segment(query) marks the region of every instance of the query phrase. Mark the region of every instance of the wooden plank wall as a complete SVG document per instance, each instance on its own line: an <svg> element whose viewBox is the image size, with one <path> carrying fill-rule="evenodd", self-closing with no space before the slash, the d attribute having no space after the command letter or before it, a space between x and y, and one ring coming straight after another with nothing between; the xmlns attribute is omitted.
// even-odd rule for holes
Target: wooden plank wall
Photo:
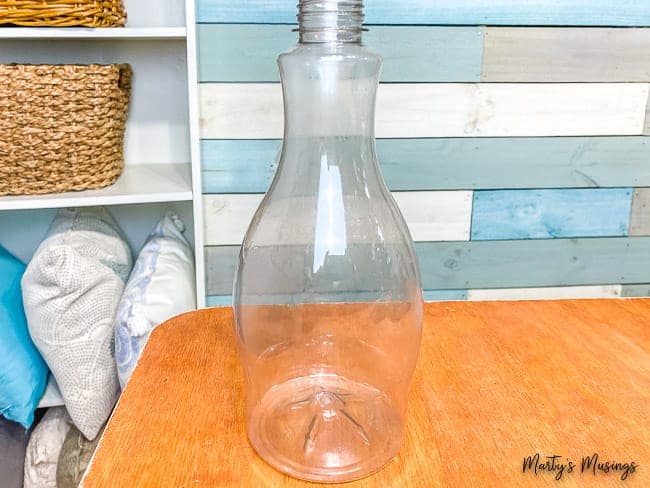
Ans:
<svg viewBox="0 0 650 488"><path fill-rule="evenodd" d="M415 239L427 300L479 300L581 297L650 296L650 118L647 114L650 83L650 11L645 0L619 0L613 9L609 0L438 0L375 0L367 3L368 32L364 43L381 52L385 59L377 111L378 154L384 175L405 215ZM284 119L276 57L296 43L294 2L275 0L198 0L203 181L208 271L207 281L209 305L229 304L237 255L244 231L276 168Z"/></svg>

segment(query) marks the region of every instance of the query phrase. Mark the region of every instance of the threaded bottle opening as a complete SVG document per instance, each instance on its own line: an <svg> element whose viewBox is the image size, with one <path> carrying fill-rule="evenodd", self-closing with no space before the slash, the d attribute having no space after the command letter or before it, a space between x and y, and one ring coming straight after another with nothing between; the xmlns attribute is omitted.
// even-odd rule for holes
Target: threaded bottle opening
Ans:
<svg viewBox="0 0 650 488"><path fill-rule="evenodd" d="M298 7L298 16L300 39L300 43L316 43L337 42L360 43L362 38L364 16L363 5L363 0L300 0Z"/></svg>

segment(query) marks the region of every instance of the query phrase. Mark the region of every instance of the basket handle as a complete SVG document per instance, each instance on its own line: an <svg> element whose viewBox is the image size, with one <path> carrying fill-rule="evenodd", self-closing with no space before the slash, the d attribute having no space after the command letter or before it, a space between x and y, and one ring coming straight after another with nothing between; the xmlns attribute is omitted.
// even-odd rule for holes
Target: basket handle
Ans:
<svg viewBox="0 0 650 488"><path fill-rule="evenodd" d="M132 67L128 64L120 64L119 67L119 74L118 85L120 89L130 92L131 88L132 72Z"/></svg>

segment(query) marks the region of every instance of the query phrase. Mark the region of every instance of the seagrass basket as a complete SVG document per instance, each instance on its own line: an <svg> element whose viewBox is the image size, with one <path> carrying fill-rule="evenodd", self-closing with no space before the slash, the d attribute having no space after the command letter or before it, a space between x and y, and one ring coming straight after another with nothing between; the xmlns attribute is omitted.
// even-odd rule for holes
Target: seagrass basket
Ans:
<svg viewBox="0 0 650 488"><path fill-rule="evenodd" d="M123 154L125 129L129 105L131 82L131 69L129 65L0 65L0 195L28 195L102 188L114 183L121 173L124 165Z"/></svg>
<svg viewBox="0 0 650 488"><path fill-rule="evenodd" d="M35 27L68 27L72 26L93 27L115 27L124 26L126 21L126 12L122 0L0 0L0 25L7 24Z"/></svg>

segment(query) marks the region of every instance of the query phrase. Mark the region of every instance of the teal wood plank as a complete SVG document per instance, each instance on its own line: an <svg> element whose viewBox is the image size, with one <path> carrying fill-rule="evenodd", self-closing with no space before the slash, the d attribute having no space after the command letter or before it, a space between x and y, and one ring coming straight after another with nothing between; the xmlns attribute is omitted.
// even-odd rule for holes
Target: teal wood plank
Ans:
<svg viewBox="0 0 650 488"><path fill-rule="evenodd" d="M460 301L467 300L468 295L466 290L442 290L438 291L423 291L424 300L428 302L449 301ZM232 304L232 295L225 295L223 296L210 296L206 297L206 302L208 307L230 307Z"/></svg>
<svg viewBox="0 0 650 488"><path fill-rule="evenodd" d="M639 284L637 285L624 285L622 288L622 297L650 297L650 284Z"/></svg>
<svg viewBox="0 0 650 488"><path fill-rule="evenodd" d="M206 269L206 289L208 296L226 296L232 294L233 288L233 283L237 267L239 254L241 246L220 246L216 247L205 247Z"/></svg>
<svg viewBox="0 0 650 488"><path fill-rule="evenodd" d="M206 303L208 307L228 307L232 306L232 295L226 295L224 296L206 296Z"/></svg>
<svg viewBox="0 0 650 488"><path fill-rule="evenodd" d="M461 25L525 25L610 26L650 26L650 12L646 0L619 0L614 4L608 0L402 0L371 0L366 4L366 24ZM269 23L292 24L296 22L296 2L273 0L248 0L244 1L222 0L197 0L197 18L200 23Z"/></svg>
<svg viewBox="0 0 650 488"><path fill-rule="evenodd" d="M586 237L628 236L633 189L629 188L615 189L572 189L475 191L474 195L471 240L528 239Z"/></svg>
<svg viewBox="0 0 650 488"><path fill-rule="evenodd" d="M207 290L210 295L206 298L208 306L226 306L230 305L232 297L231 296L232 286L238 260L239 250L239 246L223 246L219 247L206 247ZM468 296L467 290L424 290L424 297L425 301L445 301L466 300Z"/></svg>
<svg viewBox="0 0 650 488"><path fill-rule="evenodd" d="M472 241L464 243L416 243L416 250L419 257L424 287L438 289L524 288L530 287L644 283L650 280L650 238L640 237L636 238L601 238L500 241Z"/></svg>
<svg viewBox="0 0 650 488"><path fill-rule="evenodd" d="M364 43L382 54L384 58L381 80L385 82L479 82L481 76L483 27L424 27L376 26L364 35ZM238 25L206 24L198 26L199 52L199 78L201 82L279 82L279 73L276 61L278 55L291 49L296 45L297 35L289 25Z"/></svg>
<svg viewBox="0 0 650 488"><path fill-rule="evenodd" d="M460 301L467 300L468 296L467 290L425 290L423 293L423 297L426 302L451 301Z"/></svg>
<svg viewBox="0 0 650 488"><path fill-rule="evenodd" d="M383 173L389 187L394 191L423 190L555 188L616 187L650 187L650 137L623 137L502 138L402 139L385 139L377 141L377 150ZM281 147L281 140L202 140L203 193L264 193L268 188L276 168L275 162Z"/></svg>
<svg viewBox="0 0 650 488"><path fill-rule="evenodd" d="M641 284L650 282L650 237L620 238L551 239L539 240L415 243L421 267L423 286L424 290L448 290L547 287L613 284ZM225 295L231 292L239 246L207 247L208 293L212 295Z"/></svg>

